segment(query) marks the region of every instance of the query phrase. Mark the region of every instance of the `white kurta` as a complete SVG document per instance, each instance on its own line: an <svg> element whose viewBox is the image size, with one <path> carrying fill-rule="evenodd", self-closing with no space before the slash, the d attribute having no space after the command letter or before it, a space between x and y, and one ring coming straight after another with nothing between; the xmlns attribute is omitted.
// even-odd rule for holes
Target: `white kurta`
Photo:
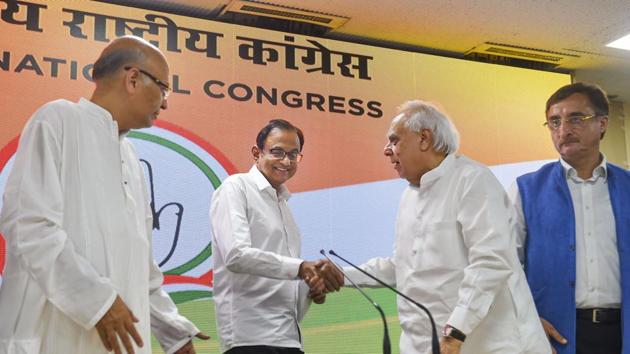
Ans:
<svg viewBox="0 0 630 354"><path fill-rule="evenodd" d="M301 338L298 323L308 306L306 299L308 288L305 283L297 278L299 267L302 262L300 255L301 242L298 228L287 203L290 193L283 184L279 188L279 193L273 188L259 170L254 165L248 173L232 175L214 192L211 207L213 242L214 297L218 332L221 340L222 352L236 346L266 345L271 346L302 348Z"/></svg>
<svg viewBox="0 0 630 354"><path fill-rule="evenodd" d="M373 259L361 266L424 305L431 311L439 330L448 323L468 335L462 347L461 354L477 354L550 353L550 348L541 325L523 272L518 260L514 236L509 225L508 213L509 203L501 185L487 168L465 157L449 155L439 166L422 176L419 187L410 185L402 195L397 218L394 255L390 258ZM431 329L429 319L423 311L399 296L398 311L403 332L400 341L401 353L429 353ZM354 269L347 268L352 278L367 286L377 285Z"/></svg>
<svg viewBox="0 0 630 354"><path fill-rule="evenodd" d="M163 277L152 258L151 245L152 220L142 169L131 143L119 134L116 123L107 111L87 100L82 99L78 104L59 99L40 108L28 122L21 137L13 168L6 184L0 226L7 242L7 259L0 296L0 354L61 353L107 353L94 326L119 295L140 321L136 326L144 342L144 348L136 349L136 353L151 353L150 335L151 327L167 352L174 352L199 331L195 326L177 313L177 308L161 288Z"/></svg>

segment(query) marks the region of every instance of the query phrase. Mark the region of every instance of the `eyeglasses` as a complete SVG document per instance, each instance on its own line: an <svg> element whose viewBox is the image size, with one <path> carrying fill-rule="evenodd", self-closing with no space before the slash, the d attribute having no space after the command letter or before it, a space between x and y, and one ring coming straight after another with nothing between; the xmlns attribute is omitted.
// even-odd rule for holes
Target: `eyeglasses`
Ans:
<svg viewBox="0 0 630 354"><path fill-rule="evenodd" d="M571 116L565 119L562 119L558 117L554 117L547 120L543 125L548 127L551 130L558 130L562 124L562 122L568 123L570 128L575 128L582 127L587 120L600 116L597 113L592 115L577 115Z"/></svg>
<svg viewBox="0 0 630 354"><path fill-rule="evenodd" d="M161 80L155 77L155 76L144 70L139 68L136 68L139 72L150 78L154 83L158 85L161 91L162 95L164 99L167 99L170 94L172 90L168 84ZM129 70L133 68L134 67L128 66L123 68L125 69L123 70Z"/></svg>
<svg viewBox="0 0 630 354"><path fill-rule="evenodd" d="M273 158L278 160L282 160L286 157L288 157L291 162L299 162L301 161L303 156L300 152L296 151L287 152L279 148L274 148L269 150L269 153Z"/></svg>

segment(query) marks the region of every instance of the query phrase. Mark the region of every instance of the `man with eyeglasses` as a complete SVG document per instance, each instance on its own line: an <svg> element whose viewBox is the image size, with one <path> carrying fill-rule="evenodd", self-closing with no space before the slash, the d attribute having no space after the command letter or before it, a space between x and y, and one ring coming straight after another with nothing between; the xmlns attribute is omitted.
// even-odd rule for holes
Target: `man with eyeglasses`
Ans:
<svg viewBox="0 0 630 354"><path fill-rule="evenodd" d="M3 207L0 216L0 228L7 241L7 260L0 296L0 354L118 353L151 353L151 330L167 353L188 354L196 353L190 338L195 336L207 339L191 322L179 315L175 304L161 287L163 276L153 259L151 249L152 217L141 165L133 147L125 137L129 130L151 126L161 110L167 108L169 67L165 57L157 48L139 37L128 36L113 40L103 51L95 63L92 74L96 87L90 99L81 98L78 103L58 100L45 104L31 117L22 134L11 173L6 184Z"/></svg>
<svg viewBox="0 0 630 354"><path fill-rule="evenodd" d="M235 174L227 178L213 194L211 209L214 285L214 297L217 327L223 353L236 354L298 354L303 352L302 339L299 323L307 308L309 295L317 304L325 301L325 292L338 290L343 283L343 275L327 261L310 262L300 259L301 242L298 227L287 204L290 194L284 183L295 175L302 156L304 136L301 130L285 120L275 119L262 128L251 151L256 164L246 173ZM314 285L310 293L306 282Z"/></svg>
<svg viewBox="0 0 630 354"><path fill-rule="evenodd" d="M580 83L574 83L561 88L548 99L546 106L546 125L549 129L553 143L560 156L560 160L543 166L537 171L519 177L509 193L514 205L517 240L530 287L544 328L557 353L609 354L622 353L622 338L630 338L630 259L628 253L630 249L630 172L607 162L600 150L600 141L604 136L608 123L609 105L605 92L597 86ZM630 353L630 344L623 345L623 353Z"/></svg>

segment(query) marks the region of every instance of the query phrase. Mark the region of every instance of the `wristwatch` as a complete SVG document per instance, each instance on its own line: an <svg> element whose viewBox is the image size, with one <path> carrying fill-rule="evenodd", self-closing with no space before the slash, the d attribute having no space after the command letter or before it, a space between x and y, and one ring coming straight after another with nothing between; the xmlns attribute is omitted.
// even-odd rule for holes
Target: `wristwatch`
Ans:
<svg viewBox="0 0 630 354"><path fill-rule="evenodd" d="M441 334L445 337L450 337L459 341L464 342L466 338L466 335L461 331L449 325L446 325L443 329Z"/></svg>

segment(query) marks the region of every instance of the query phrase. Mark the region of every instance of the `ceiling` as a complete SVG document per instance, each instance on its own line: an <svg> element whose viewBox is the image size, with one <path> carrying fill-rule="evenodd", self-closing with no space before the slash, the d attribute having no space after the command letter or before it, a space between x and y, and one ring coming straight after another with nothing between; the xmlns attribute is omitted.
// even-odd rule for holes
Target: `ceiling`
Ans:
<svg viewBox="0 0 630 354"><path fill-rule="evenodd" d="M492 42L567 54L569 58L553 70L573 73L577 81L586 81L600 84L614 100L630 104L630 51L605 47L606 43L630 33L630 0L444 0L438 1L416 0L392 0L388 1L362 0L272 0L266 2L279 5L347 17L348 21L340 27L323 33L304 33L329 38L463 58L469 50L486 42ZM221 13L231 0L102 0L107 2L227 22L234 22Z"/></svg>

